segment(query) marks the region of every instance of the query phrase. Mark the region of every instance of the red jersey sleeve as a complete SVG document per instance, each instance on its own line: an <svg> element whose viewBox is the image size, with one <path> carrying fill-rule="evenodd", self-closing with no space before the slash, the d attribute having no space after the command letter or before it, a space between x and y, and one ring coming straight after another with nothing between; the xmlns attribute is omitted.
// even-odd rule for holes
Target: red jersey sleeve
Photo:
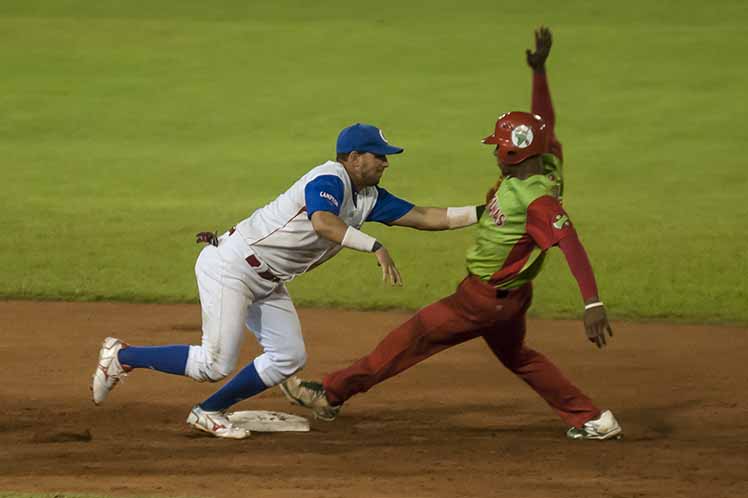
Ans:
<svg viewBox="0 0 748 498"><path fill-rule="evenodd" d="M536 72L533 74L532 91L532 112L541 116L547 122L549 137L549 144L548 151L556 156L563 161L563 153L562 146L555 134L555 114L552 102L547 76L545 72L540 73Z"/></svg>
<svg viewBox="0 0 748 498"><path fill-rule="evenodd" d="M575 231L571 236L566 237L559 242L559 247L565 255L567 262L572 273L577 281L584 301L594 298L598 299L598 292L593 271L586 252Z"/></svg>
<svg viewBox="0 0 748 498"><path fill-rule="evenodd" d="M571 271L579 285L582 296L585 301L597 296L597 288L593 272L587 255L568 216L556 198L550 196L542 196L531 203L528 209L526 230L535 243L544 251L558 244L565 255Z"/></svg>
<svg viewBox="0 0 748 498"><path fill-rule="evenodd" d="M558 200L549 195L544 195L533 201L528 207L527 213L526 228L527 232L533 240L542 250L546 250L559 243L562 239L575 233L571 221Z"/></svg>

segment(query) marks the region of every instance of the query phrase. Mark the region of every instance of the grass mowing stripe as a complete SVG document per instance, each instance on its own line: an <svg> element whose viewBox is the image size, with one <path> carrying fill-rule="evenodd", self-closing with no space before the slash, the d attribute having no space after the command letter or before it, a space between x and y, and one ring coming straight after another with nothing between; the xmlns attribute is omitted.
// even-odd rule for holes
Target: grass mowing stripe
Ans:
<svg viewBox="0 0 748 498"><path fill-rule="evenodd" d="M406 147L406 154L393 160L383 185L396 194L423 205L462 205L479 201L497 173L489 151L478 143L501 111L528 106L530 85L523 59L540 8L556 37L549 72L566 159L567 207L589 251L605 301L616 318L748 322L746 274L748 234L743 227L748 208L743 199L748 177L743 151L748 109L740 105L747 69L731 55L748 49L743 2L723 2L718 10L697 1L588 6L588 2L509 4L435 1L429 10L384 0L363 29L359 8L335 1L309 6L286 0L258 6L229 0L211 6L202 2L24 2L9 0L0 4L0 165L6 189L0 201L2 297L168 301L195 301L193 232L228 228L282 191L305 171L331 157L337 131L356 120L379 123L393 142ZM471 241L471 229L432 235L373 225L364 229L386 242L407 281L404 289L383 288L373 258L344 251L340 257L289 285L298 305L415 309L450 292L464 272L463 253ZM576 316L580 311L578 292L560 254L553 254L538 281L533 314L544 316Z"/></svg>

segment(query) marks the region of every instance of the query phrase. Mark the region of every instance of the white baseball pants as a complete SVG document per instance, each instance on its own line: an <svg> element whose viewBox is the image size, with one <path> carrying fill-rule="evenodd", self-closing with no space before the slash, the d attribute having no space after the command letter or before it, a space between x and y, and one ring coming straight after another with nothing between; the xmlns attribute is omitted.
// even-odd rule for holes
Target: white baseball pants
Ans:
<svg viewBox="0 0 748 498"><path fill-rule="evenodd" d="M298 371L306 364L306 353L299 320L295 308L284 284L263 279L245 260L251 254L251 249L238 234L231 237L222 237L218 247L208 245L200 253L195 268L202 311L202 345L190 347L186 368L186 375L199 382L208 381L215 382L223 379L237 368L240 348L243 342L245 326L253 332L264 352L253 361L261 379L268 387L278 384Z"/></svg>

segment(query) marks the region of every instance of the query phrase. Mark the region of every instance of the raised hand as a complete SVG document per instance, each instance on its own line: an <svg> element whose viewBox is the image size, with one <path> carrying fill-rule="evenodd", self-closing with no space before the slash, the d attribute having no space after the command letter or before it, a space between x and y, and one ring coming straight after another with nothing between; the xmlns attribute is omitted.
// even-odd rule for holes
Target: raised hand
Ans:
<svg viewBox="0 0 748 498"><path fill-rule="evenodd" d="M534 33L535 37L535 50L534 52L529 49L526 50L526 56L528 65L535 71L541 72L545 71L545 62L549 55L552 44L552 35L550 29L544 26L540 26Z"/></svg>

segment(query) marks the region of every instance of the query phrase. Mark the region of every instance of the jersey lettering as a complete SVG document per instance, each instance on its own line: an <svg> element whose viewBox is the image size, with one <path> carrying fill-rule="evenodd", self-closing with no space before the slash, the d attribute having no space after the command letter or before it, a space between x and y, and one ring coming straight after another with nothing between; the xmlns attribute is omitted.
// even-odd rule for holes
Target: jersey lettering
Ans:
<svg viewBox="0 0 748 498"><path fill-rule="evenodd" d="M320 197L325 199L332 203L335 207L339 207L339 204L337 200L333 195L329 193L324 191L320 191Z"/></svg>
<svg viewBox="0 0 748 498"><path fill-rule="evenodd" d="M488 206L489 213L497 226L503 226L506 220L506 216L502 211L497 199L495 194Z"/></svg>
<svg viewBox="0 0 748 498"><path fill-rule="evenodd" d="M327 211L336 215L340 215L340 207L345 195L344 193L345 189L342 179L336 175L322 174L308 182L304 188L304 193L307 215L310 220L315 211Z"/></svg>

